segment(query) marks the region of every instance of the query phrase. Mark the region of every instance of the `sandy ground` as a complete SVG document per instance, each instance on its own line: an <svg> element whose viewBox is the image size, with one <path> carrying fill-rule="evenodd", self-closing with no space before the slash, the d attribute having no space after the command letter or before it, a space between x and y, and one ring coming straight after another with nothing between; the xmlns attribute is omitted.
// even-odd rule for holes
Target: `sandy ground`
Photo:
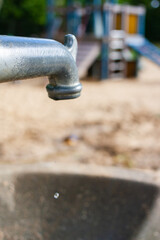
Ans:
<svg viewBox="0 0 160 240"><path fill-rule="evenodd" d="M12 164L41 162L45 161L54 162L94 163L100 165L108 165L128 167L129 168L160 169L160 69L149 62L143 60L143 69L140 74L138 80L113 81L95 82L83 82L83 92L80 98L75 100L55 102L48 98L45 88L46 83L45 79L24 81L20 83L6 83L0 85L0 164L8 163Z"/></svg>

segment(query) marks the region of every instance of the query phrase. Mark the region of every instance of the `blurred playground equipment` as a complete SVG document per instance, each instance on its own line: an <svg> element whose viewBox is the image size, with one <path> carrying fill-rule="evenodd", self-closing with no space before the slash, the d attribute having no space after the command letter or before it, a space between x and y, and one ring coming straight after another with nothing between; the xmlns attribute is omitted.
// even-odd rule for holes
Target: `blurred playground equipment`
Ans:
<svg viewBox="0 0 160 240"><path fill-rule="evenodd" d="M48 12L47 19L48 23L47 34L47 38L55 38L61 41L61 36L63 36L65 31L73 34L78 38L79 44L79 48L77 62L80 79L88 75L98 79L136 77L138 72L140 54L148 58L160 66L160 50L144 38L145 32L145 17L146 11L143 6L118 5L116 0L105 1L99 0L95 0L91 1L89 0L81 2L71 0L67 0L65 5L62 6L59 1L52 0L48 0Z"/></svg>

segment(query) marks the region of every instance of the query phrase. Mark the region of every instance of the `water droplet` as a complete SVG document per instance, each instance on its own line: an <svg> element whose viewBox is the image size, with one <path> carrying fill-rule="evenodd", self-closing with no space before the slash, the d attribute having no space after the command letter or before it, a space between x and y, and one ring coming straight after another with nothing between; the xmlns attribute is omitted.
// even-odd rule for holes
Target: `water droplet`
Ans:
<svg viewBox="0 0 160 240"><path fill-rule="evenodd" d="M59 198L59 193L57 191L54 195L54 198L57 199Z"/></svg>

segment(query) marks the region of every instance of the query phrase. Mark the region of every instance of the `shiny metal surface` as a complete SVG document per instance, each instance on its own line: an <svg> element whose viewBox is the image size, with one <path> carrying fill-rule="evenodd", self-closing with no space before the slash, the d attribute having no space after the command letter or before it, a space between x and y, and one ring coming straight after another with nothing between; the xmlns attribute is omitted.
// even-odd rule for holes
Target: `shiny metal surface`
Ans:
<svg viewBox="0 0 160 240"><path fill-rule="evenodd" d="M53 40L33 38L16 37L8 36L0 36L0 83L10 81L25 79L43 76L49 76L49 83L46 88L48 92L49 97L56 100L69 99L75 98L80 96L82 86L79 82L78 72L76 64L77 46L77 41L74 36L69 34L65 36L65 45Z"/></svg>

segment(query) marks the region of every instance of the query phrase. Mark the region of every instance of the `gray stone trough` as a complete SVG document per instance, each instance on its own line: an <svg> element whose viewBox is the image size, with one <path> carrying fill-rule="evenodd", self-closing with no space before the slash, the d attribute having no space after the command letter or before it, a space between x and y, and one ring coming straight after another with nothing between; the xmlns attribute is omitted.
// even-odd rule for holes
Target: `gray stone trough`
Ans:
<svg viewBox="0 0 160 240"><path fill-rule="evenodd" d="M17 166L0 166L0 240L160 240L160 194L159 173L148 172L144 173L137 171L114 168L110 168L87 165L68 165L53 163L40 164Z"/></svg>

